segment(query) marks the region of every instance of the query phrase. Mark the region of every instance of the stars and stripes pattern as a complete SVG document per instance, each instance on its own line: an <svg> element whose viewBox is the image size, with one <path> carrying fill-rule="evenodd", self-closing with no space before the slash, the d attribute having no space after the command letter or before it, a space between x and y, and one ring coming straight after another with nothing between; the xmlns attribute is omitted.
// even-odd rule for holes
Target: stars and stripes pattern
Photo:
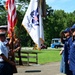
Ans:
<svg viewBox="0 0 75 75"><path fill-rule="evenodd" d="M11 37L12 35L13 30L14 32L14 28L17 22L17 17L16 10L15 1L13 0L7 0L8 2L8 6L7 4L8 8L7 6L8 10L8 36Z"/></svg>

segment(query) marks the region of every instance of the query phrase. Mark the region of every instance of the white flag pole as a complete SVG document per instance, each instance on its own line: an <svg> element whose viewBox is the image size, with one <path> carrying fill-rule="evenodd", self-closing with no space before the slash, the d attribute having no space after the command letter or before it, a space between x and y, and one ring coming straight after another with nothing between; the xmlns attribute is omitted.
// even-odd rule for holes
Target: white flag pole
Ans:
<svg viewBox="0 0 75 75"><path fill-rule="evenodd" d="M42 5L42 0L40 0L39 7L39 19L40 31L40 40L42 45L44 42L44 32L43 25L42 14L42 10L41 3Z"/></svg>

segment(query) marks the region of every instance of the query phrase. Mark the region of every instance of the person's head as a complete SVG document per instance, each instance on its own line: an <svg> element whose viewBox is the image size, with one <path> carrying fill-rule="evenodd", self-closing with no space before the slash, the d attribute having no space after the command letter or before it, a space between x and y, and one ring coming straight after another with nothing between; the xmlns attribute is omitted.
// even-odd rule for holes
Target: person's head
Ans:
<svg viewBox="0 0 75 75"><path fill-rule="evenodd" d="M0 32L7 32L7 25L1 25L0 28Z"/></svg>
<svg viewBox="0 0 75 75"><path fill-rule="evenodd" d="M6 33L4 32L0 32L0 41L4 42L6 38Z"/></svg>
<svg viewBox="0 0 75 75"><path fill-rule="evenodd" d="M67 38L71 36L70 28L66 28L63 32L65 37Z"/></svg>
<svg viewBox="0 0 75 75"><path fill-rule="evenodd" d="M71 28L72 36L75 36L75 23Z"/></svg>

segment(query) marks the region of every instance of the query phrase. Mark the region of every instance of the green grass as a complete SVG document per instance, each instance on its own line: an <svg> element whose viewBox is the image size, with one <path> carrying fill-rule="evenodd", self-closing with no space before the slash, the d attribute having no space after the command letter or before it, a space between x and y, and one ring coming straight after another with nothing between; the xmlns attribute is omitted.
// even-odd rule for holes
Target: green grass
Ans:
<svg viewBox="0 0 75 75"><path fill-rule="evenodd" d="M42 51L42 53L39 53L38 56L38 62L39 64L43 64L52 62L56 62L60 61L61 57L59 54L59 50L46 50Z"/></svg>
<svg viewBox="0 0 75 75"><path fill-rule="evenodd" d="M38 64L44 64L52 62L57 62L61 60L61 56L59 54L59 50L61 49L47 49L49 50L46 49L42 50L38 51L40 50L24 50L24 51L37 52L38 52ZM34 59L30 58L30 61L36 61ZM25 60L27 59L23 59L21 60ZM33 56L33 54L30 55Z"/></svg>

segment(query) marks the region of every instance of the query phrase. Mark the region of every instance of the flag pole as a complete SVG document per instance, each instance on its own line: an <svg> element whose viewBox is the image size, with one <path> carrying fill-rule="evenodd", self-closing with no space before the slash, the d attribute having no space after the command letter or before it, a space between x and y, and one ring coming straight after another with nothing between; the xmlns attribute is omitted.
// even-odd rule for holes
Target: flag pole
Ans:
<svg viewBox="0 0 75 75"><path fill-rule="evenodd" d="M12 14L11 16L11 25L12 29L11 28L12 38L12 50L13 54L12 57L12 61L15 62L14 52L13 51L14 47L13 43L14 39L13 33L14 35L13 30L13 26L12 26L14 23L15 22L12 23Z"/></svg>
<svg viewBox="0 0 75 75"><path fill-rule="evenodd" d="M14 43L14 39L13 35L14 33L12 31L12 53L13 51L12 61L15 62L14 51L13 53L14 46L13 41Z"/></svg>

